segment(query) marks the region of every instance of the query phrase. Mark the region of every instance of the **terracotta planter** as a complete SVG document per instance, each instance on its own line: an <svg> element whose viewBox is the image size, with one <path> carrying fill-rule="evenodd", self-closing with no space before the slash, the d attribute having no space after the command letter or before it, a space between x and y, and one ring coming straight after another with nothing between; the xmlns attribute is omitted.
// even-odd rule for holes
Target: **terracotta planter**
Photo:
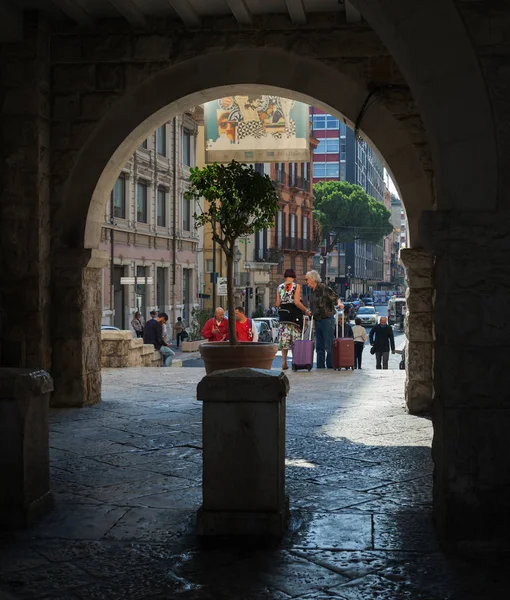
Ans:
<svg viewBox="0 0 510 600"><path fill-rule="evenodd" d="M207 342L200 345L200 352L205 364L206 373L208 374L218 370L231 369L246 367L264 369L271 369L272 363L277 351L277 345L272 343L267 343L241 342L235 346L230 345L229 342Z"/></svg>

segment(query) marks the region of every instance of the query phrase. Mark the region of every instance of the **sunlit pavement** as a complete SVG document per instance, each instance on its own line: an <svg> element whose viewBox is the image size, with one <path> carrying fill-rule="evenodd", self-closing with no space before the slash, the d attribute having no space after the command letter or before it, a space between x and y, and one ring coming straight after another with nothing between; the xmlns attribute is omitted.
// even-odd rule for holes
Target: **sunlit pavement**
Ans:
<svg viewBox="0 0 510 600"><path fill-rule="evenodd" d="M287 372L292 387L287 406L287 486L292 512L290 529L281 544L267 548L228 541L218 547L200 547L194 535L194 517L201 501L201 404L195 400L196 385L204 374L202 369L162 369L140 368L104 370L104 402L91 408L51 411L52 486L56 497L56 510L31 531L3 538L0 554L0 597L17 599L122 600L153 598L233 599L338 598L346 600L467 600L505 597L505 573L492 558L489 572L480 572L481 565L447 561L438 548L431 519L432 462L430 457L431 421L406 414L403 399L404 373L400 371Z"/></svg>

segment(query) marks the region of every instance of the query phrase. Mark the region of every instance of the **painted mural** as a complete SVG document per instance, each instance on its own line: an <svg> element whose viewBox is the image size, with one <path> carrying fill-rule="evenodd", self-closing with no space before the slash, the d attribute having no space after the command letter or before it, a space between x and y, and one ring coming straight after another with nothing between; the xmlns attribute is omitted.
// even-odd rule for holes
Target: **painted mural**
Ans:
<svg viewBox="0 0 510 600"><path fill-rule="evenodd" d="M278 162L306 162L310 161L309 142L309 116L308 105L281 97L264 95L225 97L215 101L206 103L204 107L205 125L206 163L226 163L232 160L251 163Z"/></svg>

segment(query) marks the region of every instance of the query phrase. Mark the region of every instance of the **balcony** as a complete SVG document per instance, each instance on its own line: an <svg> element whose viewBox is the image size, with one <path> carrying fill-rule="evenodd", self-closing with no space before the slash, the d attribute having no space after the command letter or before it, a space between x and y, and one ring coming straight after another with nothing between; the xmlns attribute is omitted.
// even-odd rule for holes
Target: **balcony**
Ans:
<svg viewBox="0 0 510 600"><path fill-rule="evenodd" d="M284 248L287 250L311 251L311 240L294 237L286 237L284 240Z"/></svg>
<svg viewBox="0 0 510 600"><path fill-rule="evenodd" d="M294 176L289 178L289 187L291 187L306 191L309 191L310 185L310 184L309 180L304 178L301 176Z"/></svg>

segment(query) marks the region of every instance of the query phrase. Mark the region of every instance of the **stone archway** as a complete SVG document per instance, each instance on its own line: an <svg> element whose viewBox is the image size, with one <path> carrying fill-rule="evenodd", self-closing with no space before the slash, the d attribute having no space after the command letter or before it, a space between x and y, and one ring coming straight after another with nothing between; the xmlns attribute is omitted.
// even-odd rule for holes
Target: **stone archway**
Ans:
<svg viewBox="0 0 510 600"><path fill-rule="evenodd" d="M250 53L247 59L242 51L215 53L186 61L176 66L165 68L124 94L115 107L104 116L83 148L63 190L64 198L72 193L73 202L63 206L61 239L65 246L78 246L97 251L106 201L121 168L148 133L184 109L202 102L240 91L268 91L316 105L346 121L351 127L358 120L360 107L367 97L367 90L350 76L326 65L279 50L262 48ZM407 210L412 243L419 246L418 224L422 210L432 210L434 203L429 171L423 167L427 152L414 143L406 129L385 105L378 104L367 113L362 122L363 134L386 160L387 167L397 182ZM99 352L91 351L95 339L87 334L85 342L88 356L94 366L86 367L86 359L76 352L77 362L73 382L84 367L88 372L85 380L90 382L83 390L96 396L82 397L82 403L99 401ZM76 396L70 399L68 385L60 386L57 377L54 401L57 405L75 404ZM55 358L65 358L66 368L69 373L68 350L69 341L54 345ZM91 319L94 312L83 304L75 311L88 316L82 327L95 335ZM263 68L268 64L277 64L277 69ZM222 83L226 85L201 88L214 83ZM168 90L166 94L161 94L161 89ZM58 390L66 390L62 396ZM239 64L244 66L240 73ZM76 294L81 299L86 296Z"/></svg>

